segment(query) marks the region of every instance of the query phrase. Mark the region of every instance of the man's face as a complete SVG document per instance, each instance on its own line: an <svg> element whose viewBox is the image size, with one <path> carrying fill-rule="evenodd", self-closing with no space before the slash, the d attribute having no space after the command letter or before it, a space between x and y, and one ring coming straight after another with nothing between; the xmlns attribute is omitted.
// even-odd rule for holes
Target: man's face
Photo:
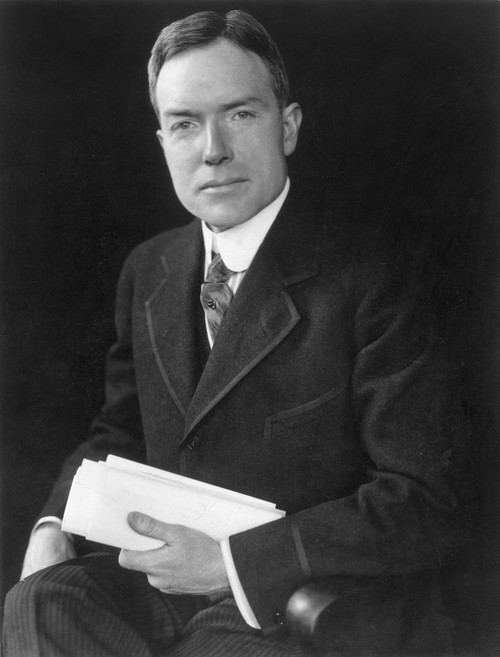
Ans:
<svg viewBox="0 0 500 657"><path fill-rule="evenodd" d="M245 51L228 41L221 39L206 47L191 49L167 61L160 72L156 88L161 128L158 133L177 196L187 210L207 223L217 232L247 221L274 200L282 191L287 175L286 156L295 150L301 118L301 108L295 103L282 110L272 89L271 76L263 61L253 52Z"/></svg>

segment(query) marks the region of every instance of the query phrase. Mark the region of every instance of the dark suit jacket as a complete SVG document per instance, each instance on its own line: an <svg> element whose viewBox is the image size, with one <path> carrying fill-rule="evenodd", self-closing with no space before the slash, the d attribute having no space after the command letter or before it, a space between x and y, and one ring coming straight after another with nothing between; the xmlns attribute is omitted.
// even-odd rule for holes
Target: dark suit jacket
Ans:
<svg viewBox="0 0 500 657"><path fill-rule="evenodd" d="M460 512L461 467L465 457L465 440L453 383L458 377L437 352L409 297L397 293L384 264L376 262L333 226L336 219L310 211L290 196L257 254L229 308L212 351L204 365L204 325L199 299L204 247L198 219L139 246L126 261L120 280L116 308L117 341L109 355L106 404L95 423L89 441L69 460L43 513L60 513L73 472L83 457L100 458L112 452L271 501L287 511L287 518L231 537L230 543L236 567L250 603L263 629L270 627L295 588L313 576L375 577L428 572L439 567L463 542Z"/></svg>

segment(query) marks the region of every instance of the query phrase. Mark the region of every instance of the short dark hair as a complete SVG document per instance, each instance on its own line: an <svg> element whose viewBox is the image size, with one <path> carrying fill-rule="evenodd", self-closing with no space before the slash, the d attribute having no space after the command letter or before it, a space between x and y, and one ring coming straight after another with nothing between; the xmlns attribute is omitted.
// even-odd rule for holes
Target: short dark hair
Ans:
<svg viewBox="0 0 500 657"><path fill-rule="evenodd" d="M149 89L151 102L158 116L159 112L156 96L156 87L159 74L165 62L171 58L190 49L206 46L221 38L228 40L244 50L252 51L262 59L271 74L273 90L281 107L288 105L290 95L288 78L283 59L274 40L260 23L250 13L240 10L233 10L225 14L213 11L199 12L172 23L161 31L153 47L148 66Z"/></svg>

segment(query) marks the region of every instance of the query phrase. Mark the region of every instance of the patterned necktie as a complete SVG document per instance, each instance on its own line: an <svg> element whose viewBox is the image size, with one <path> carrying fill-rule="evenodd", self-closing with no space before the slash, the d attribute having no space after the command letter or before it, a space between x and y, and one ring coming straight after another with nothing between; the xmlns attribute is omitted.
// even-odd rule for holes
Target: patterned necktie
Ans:
<svg viewBox="0 0 500 657"><path fill-rule="evenodd" d="M232 299L233 294L226 281L235 273L226 267L219 253L217 254L212 261L208 269L206 280L202 285L200 298L207 320L212 339L214 341L221 325L223 318Z"/></svg>

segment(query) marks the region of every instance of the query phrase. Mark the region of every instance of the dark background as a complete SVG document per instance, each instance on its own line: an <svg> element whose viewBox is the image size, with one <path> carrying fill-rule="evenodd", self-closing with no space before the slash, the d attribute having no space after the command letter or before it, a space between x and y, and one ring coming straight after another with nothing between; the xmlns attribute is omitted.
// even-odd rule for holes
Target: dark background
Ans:
<svg viewBox="0 0 500 657"><path fill-rule="evenodd" d="M274 35L288 64L295 98L301 103L305 117L298 152L291 159L292 178L308 181L312 198L324 194L360 231L375 225L393 244L394 263L424 290L438 311L440 326L469 371L467 401L484 443L481 453L488 503L483 505L487 535L479 540L487 555L493 552L498 501L493 504L499 459L495 441L499 352L495 293L499 242L496 227L495 160L498 142L498 2L341 1L327 2L96 2L0 1L0 104L2 313L1 408L2 454L2 595L17 579L30 529L64 458L85 435L88 424L101 403L104 356L113 335L112 312L114 290L121 263L134 244L182 221L155 135L156 119L149 105L145 70L150 49L162 26L199 8L249 8ZM491 584L495 567L487 558L482 566Z"/></svg>

